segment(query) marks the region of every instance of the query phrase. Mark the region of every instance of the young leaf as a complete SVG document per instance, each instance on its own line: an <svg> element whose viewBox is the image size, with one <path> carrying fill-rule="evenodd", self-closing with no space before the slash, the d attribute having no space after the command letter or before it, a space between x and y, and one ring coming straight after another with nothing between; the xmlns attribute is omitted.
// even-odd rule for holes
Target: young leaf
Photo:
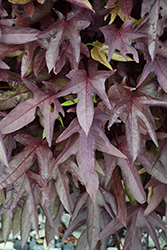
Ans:
<svg viewBox="0 0 167 250"><path fill-rule="evenodd" d="M98 61L111 70L113 70L113 69L109 63L107 61L108 50L108 46L103 44L104 43L101 43L97 41L96 41L91 44L95 47L91 50L91 55L94 60Z"/></svg>
<svg viewBox="0 0 167 250"><path fill-rule="evenodd" d="M100 41L96 41L91 44L86 44L89 45L93 45L94 47L91 51L91 55L94 60L98 61L111 70L113 70L110 64L110 63L107 62L108 50L108 46L103 43L98 42ZM125 62L127 61L120 53L116 51L114 51L114 52L111 59L113 60ZM125 57L129 60L128 61L133 61L133 59L128 56Z"/></svg>

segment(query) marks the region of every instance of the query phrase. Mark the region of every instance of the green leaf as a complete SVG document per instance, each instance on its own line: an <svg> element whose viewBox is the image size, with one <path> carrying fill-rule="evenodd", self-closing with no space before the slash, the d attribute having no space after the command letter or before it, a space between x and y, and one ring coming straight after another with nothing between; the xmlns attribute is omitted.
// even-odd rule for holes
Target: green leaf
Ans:
<svg viewBox="0 0 167 250"><path fill-rule="evenodd" d="M63 103L61 103L61 106L66 106L75 105L73 104L77 103L77 98L76 98L72 101L68 100L70 101L66 101Z"/></svg>
<svg viewBox="0 0 167 250"><path fill-rule="evenodd" d="M59 114L57 119L60 121L60 122L63 127L64 127L63 121L61 116Z"/></svg>

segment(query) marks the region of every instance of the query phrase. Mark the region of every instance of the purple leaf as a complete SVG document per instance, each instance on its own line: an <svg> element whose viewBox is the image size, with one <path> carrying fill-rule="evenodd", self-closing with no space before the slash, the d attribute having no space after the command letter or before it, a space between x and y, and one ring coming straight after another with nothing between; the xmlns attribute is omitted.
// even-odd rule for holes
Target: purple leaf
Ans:
<svg viewBox="0 0 167 250"><path fill-rule="evenodd" d="M164 198L164 200L167 205L167 196L166 192L167 184L162 183L157 180L154 178L153 178L146 184L145 188L153 187L153 196L152 194L151 199L144 213L145 216L149 214L153 211L155 210L155 209ZM165 214L167 218L167 209L166 207Z"/></svg>
<svg viewBox="0 0 167 250"><path fill-rule="evenodd" d="M148 53L146 45L141 43L137 43L136 48L141 50L144 54L146 58L146 63L140 78L137 87L139 87L146 78L150 72L154 72L157 76L158 81L166 93L167 91L167 83L166 85L167 79L166 69L167 65L167 58L164 57L159 55L156 55L154 60L153 63L150 56Z"/></svg>
<svg viewBox="0 0 167 250"><path fill-rule="evenodd" d="M119 93L119 99L115 104L114 108L111 112L111 119L110 119L108 127L112 126L113 124L120 115L124 113L128 116L127 117L125 121L126 133L126 137L129 150L130 153L134 161L138 155L140 150L140 142L141 138L140 134L139 121L142 121L142 123L147 130L151 138L158 147L156 135L154 129L155 127L154 120L151 113L149 109L149 106L166 106L166 102L152 97L144 94L137 90L133 92L126 88L120 85L115 82L117 89Z"/></svg>
<svg viewBox="0 0 167 250"><path fill-rule="evenodd" d="M78 120L81 126L87 135L92 124L93 120L94 113L93 100L92 100L94 93L97 93L101 98L107 107L110 109L110 104L106 94L105 89L104 83L106 79L107 78L111 76L115 71L109 72L111 71L98 71L89 75L87 73L85 70L72 70L67 75L67 77L71 79L71 80L61 92L57 94L58 97L66 95L70 93L77 93L78 98L77 109L77 114Z"/></svg>
<svg viewBox="0 0 167 250"><path fill-rule="evenodd" d="M94 168L95 161L94 160L94 153L95 149L104 152L121 157L125 158L127 157L123 154L115 147L111 144L100 126L102 118L106 119L110 117L99 110L95 110L95 114L93 124L87 136L80 126L76 118L62 134L57 140L57 143L65 139L69 136L72 136L70 141L55 161L51 169L51 172L61 163L65 161L70 156L73 154L76 154L78 164L80 168L79 173L80 171L80 176L87 190L94 202L95 202L96 194L98 189L99 183L98 177L96 172ZM71 135L76 132L80 133L79 137L76 135ZM72 141L72 138L76 138ZM97 115L97 120L96 118Z"/></svg>
<svg viewBox="0 0 167 250"><path fill-rule="evenodd" d="M154 1L143 1L142 5L142 9L141 13L142 17L145 13L149 13L149 14L145 21L147 21L148 29L147 27L148 37L148 50L152 61L154 61L157 52L158 46L158 39L163 33L164 26L163 28L164 21L167 15L167 6L166 1L162 0Z"/></svg>
<svg viewBox="0 0 167 250"><path fill-rule="evenodd" d="M48 142L49 146L51 146L52 135L53 133L54 123L58 116L58 114L59 110L64 116L64 111L56 97L55 85L50 83L45 83L48 87L52 85L53 91L49 91L45 92L41 91L36 85L24 79L24 81L29 89L34 93L34 97L16 106L5 118L1 120L0 125L1 130L3 134L5 134L10 133L19 129L25 126L29 123L34 120L36 108L39 107L41 112L44 117L44 125L46 137ZM51 108L52 103L54 105L54 109L52 113Z"/></svg>
<svg viewBox="0 0 167 250"><path fill-rule="evenodd" d="M84 164L82 161L80 156L78 154L77 159L77 160L79 167L79 172L82 180L85 186L87 191L91 197L93 201L93 203L95 203L97 191L99 186L99 183L98 176L93 166L93 168L92 168L90 163Z"/></svg>
<svg viewBox="0 0 167 250"><path fill-rule="evenodd" d="M126 220L127 212L125 198L125 191L122 185L121 179L118 174L118 168L115 168L113 172L112 176L109 183L108 182L109 189L111 193L114 197L116 201L118 213L118 217L122 224L126 226Z"/></svg>
<svg viewBox="0 0 167 250"><path fill-rule="evenodd" d="M133 0L120 0L120 6L124 14L128 19L130 15L132 10L133 4Z"/></svg>
<svg viewBox="0 0 167 250"><path fill-rule="evenodd" d="M109 218L113 217L113 213L111 210L112 208L116 214L116 209L114 197L105 189L104 188L100 188L97 192L96 200L94 205L92 200L88 195L87 193L83 193L79 195L75 205L74 208L73 212L72 219L63 239L64 239L69 235L75 230L81 226L86 221L87 228L86 229L83 233L84 235L81 235L79 239L82 243L83 238L85 239L85 232L87 236L89 248L93 250L97 243L96 239L100 231L100 228L103 228L102 225L106 225L109 221L102 222L102 220L111 219ZM85 249L87 249L87 243L85 243Z"/></svg>
<svg viewBox="0 0 167 250"><path fill-rule="evenodd" d="M1 60L0 61L0 68L3 69L10 69L10 68L6 63Z"/></svg>
<svg viewBox="0 0 167 250"><path fill-rule="evenodd" d="M22 44L36 40L37 40L37 36L39 33L39 31L35 29L31 28L24 27L24 28L9 27L5 27L5 26L1 28L2 30L1 39L1 43L8 44Z"/></svg>
<svg viewBox="0 0 167 250"><path fill-rule="evenodd" d="M0 186L1 188L5 188L12 184L27 171L31 167L36 157L38 162L41 176L45 179L48 177L49 166L49 162L52 156L52 154L50 150L42 145L41 144L42 140L39 138L34 138L29 135L22 134L15 135L15 139L20 142L26 146L22 151L14 156L10 161L8 170L5 170L1 177Z"/></svg>
<svg viewBox="0 0 167 250"><path fill-rule="evenodd" d="M70 43L73 53L75 57L76 61L79 61L80 53L80 47L81 39L79 35L80 30L84 29L89 26L90 22L86 19L81 17L81 18L73 16L70 17L70 12L67 16L67 18L64 17L60 12L56 11L57 14L59 19L53 25L43 32L40 33L38 37L41 38L45 38L51 37L49 45L46 54L46 61L49 72L54 68L56 62L59 54L59 48L62 43L65 39L68 39Z"/></svg>
<svg viewBox="0 0 167 250"><path fill-rule="evenodd" d="M21 76L23 77L25 75L32 60L33 54L36 47L39 46L39 42L38 44L35 40L34 42L28 43L26 43L24 47L24 51L22 59L21 70Z"/></svg>
<svg viewBox="0 0 167 250"><path fill-rule="evenodd" d="M125 22L124 23L120 29L117 28L112 24L102 27L99 29L103 32L105 39L105 44L109 46L108 58L108 62L110 61L113 54L116 49L118 49L125 59L127 60L126 55L127 53L131 53L133 56L135 61L138 62L139 62L138 54L134 47L131 46L131 43L132 39L133 39L145 36L144 34L138 33L133 29L134 21L130 20L129 20Z"/></svg>
<svg viewBox="0 0 167 250"><path fill-rule="evenodd" d="M141 249L141 245L142 229L146 227L148 231L155 244L157 250L161 250L158 240L158 238L155 231L156 227L162 228L167 233L167 229L155 212L153 212L150 214L146 216L144 216L145 205L141 206L142 205L136 205L138 206L133 205L133 206L128 207L127 220L127 224L128 226L125 238L124 249L128 250L132 250L134 249L139 250ZM117 219L111 221L108 225L100 234L98 238L99 239L100 239L114 233L118 230L123 227L122 223Z"/></svg>
<svg viewBox="0 0 167 250"><path fill-rule="evenodd" d="M7 154L5 146L1 132L0 130L0 160L5 166L9 167L8 161Z"/></svg>
<svg viewBox="0 0 167 250"><path fill-rule="evenodd" d="M86 8L92 11L94 11L92 8L91 3L90 5L89 1L85 1L85 2L81 0L65 0L73 4L75 4L83 8Z"/></svg>

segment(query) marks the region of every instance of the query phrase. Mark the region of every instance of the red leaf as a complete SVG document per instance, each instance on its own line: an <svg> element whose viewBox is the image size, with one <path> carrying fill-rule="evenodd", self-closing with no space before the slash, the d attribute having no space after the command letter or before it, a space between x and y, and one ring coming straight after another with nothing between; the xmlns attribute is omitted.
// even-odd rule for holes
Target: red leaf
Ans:
<svg viewBox="0 0 167 250"><path fill-rule="evenodd" d="M26 4L22 5L25 12L28 16L32 17L34 13L34 3L31 1Z"/></svg>

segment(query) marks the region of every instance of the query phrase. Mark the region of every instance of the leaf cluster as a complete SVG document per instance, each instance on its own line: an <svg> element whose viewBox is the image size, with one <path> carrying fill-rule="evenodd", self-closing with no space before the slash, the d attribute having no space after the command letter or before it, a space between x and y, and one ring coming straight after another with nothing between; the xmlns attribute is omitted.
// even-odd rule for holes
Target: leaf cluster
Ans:
<svg viewBox="0 0 167 250"><path fill-rule="evenodd" d="M141 249L141 239L143 231L151 236L157 249L161 249L156 230L162 230L165 241L167 229L162 220L167 214L167 158L166 154L167 142L167 45L167 4L165 0L91 0L59 0L55 1L49 0L1 0L0 5L0 145L0 198L2 221L2 235L5 243L12 229L13 234L21 233L22 247L27 242L32 225L38 234L38 206L46 217L45 232L47 244L53 239L58 229L63 211L67 211L71 216L70 224L64 235L63 240L83 225L87 225L77 241L76 250L106 250L110 236L119 250L121 246L120 240L125 228L125 240L123 249Z"/></svg>

